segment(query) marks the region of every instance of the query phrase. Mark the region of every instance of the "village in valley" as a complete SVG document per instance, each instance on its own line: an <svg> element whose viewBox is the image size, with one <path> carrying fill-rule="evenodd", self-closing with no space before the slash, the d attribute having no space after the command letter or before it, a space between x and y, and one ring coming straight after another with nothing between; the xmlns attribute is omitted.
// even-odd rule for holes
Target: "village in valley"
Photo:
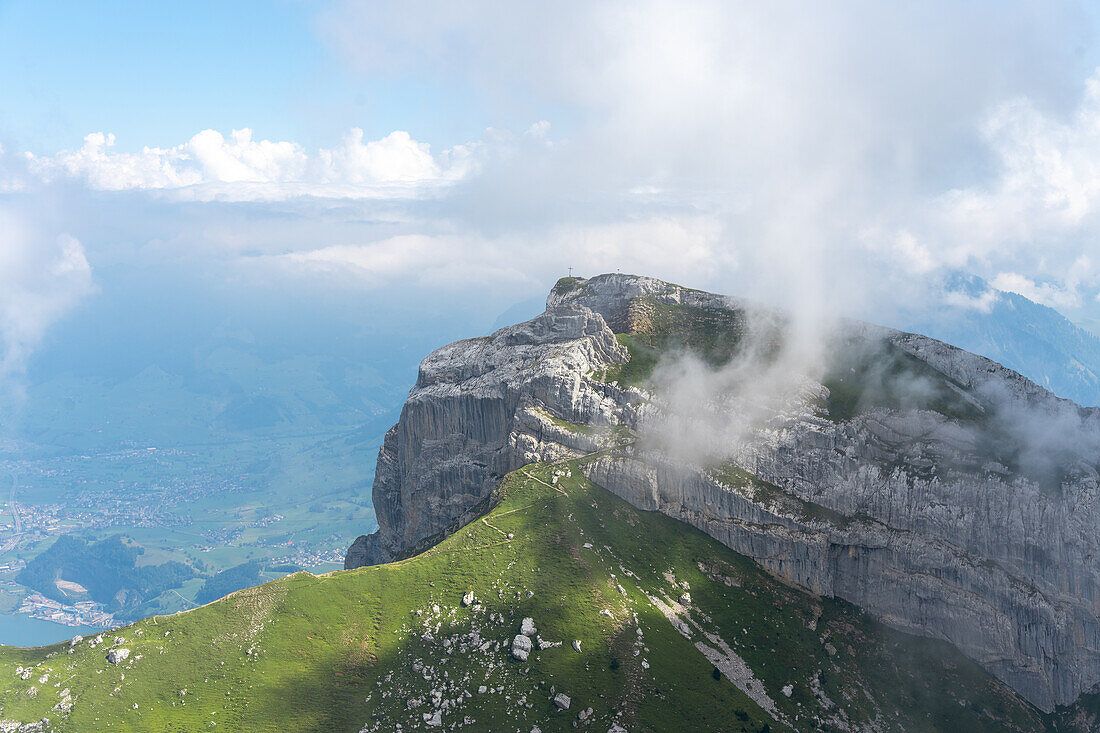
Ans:
<svg viewBox="0 0 1100 733"><path fill-rule="evenodd" d="M17 610L18 613L64 625L112 628L118 625L113 615L105 612L100 604L90 601L80 601L70 605L66 605L33 591L23 601Z"/></svg>
<svg viewBox="0 0 1100 733"><path fill-rule="evenodd" d="M29 587L18 582L28 563L54 545L57 538L70 535L93 541L117 536L138 549L137 566L175 561L193 568L196 578L155 598L156 612L172 612L195 607L194 596L204 579L245 562L261 562L264 580L301 569L323 572L342 567L344 551L356 532L373 519L368 500L349 489L278 494L267 489L279 480L253 465L223 467L217 454L134 445L120 450L19 460L0 460L0 614L19 614L67 626L111 628L127 621L90 598L85 588L61 571L53 588Z"/></svg>

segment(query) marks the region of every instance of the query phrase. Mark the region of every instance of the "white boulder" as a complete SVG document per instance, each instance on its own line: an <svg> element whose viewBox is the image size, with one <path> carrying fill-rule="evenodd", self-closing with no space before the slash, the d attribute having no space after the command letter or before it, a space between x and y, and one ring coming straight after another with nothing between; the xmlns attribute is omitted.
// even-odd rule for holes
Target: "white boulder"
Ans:
<svg viewBox="0 0 1100 733"><path fill-rule="evenodd" d="M520 634L514 637L511 648L511 652L513 657L521 661L526 661L533 647L530 637Z"/></svg>

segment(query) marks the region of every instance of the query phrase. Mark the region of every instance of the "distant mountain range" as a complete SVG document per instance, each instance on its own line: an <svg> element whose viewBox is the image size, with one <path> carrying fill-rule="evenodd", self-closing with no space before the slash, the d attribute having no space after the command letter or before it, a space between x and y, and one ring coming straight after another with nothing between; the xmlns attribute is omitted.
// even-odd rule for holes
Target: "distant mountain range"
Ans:
<svg viewBox="0 0 1100 733"><path fill-rule="evenodd" d="M1092 327L1091 331L1074 324L1053 308L1036 303L1021 295L997 290L977 276L955 274L944 280L942 298L932 307L911 306L897 316L897 320L886 325L930 336L994 360L1018 372L1058 395L1086 406L1100 406L1100 339L1095 334L1100 331L1100 323L1083 324Z"/></svg>

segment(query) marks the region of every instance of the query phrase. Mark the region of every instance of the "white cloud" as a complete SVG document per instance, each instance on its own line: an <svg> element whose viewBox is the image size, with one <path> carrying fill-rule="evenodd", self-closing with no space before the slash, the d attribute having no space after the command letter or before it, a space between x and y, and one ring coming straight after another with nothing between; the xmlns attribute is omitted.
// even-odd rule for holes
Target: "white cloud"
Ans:
<svg viewBox="0 0 1100 733"><path fill-rule="evenodd" d="M308 160L306 155L296 143L287 142L253 141L251 129L232 130L232 141L227 143L219 132L207 129L198 133L183 147L186 152L186 158L195 161L201 172L201 180L227 183L238 182L277 182L301 179L305 173Z"/></svg>
<svg viewBox="0 0 1100 733"><path fill-rule="evenodd" d="M96 132L86 136L82 147L75 151L62 151L51 157L40 157L26 154L30 169L48 179L60 175L83 181L93 189L106 190L122 190L134 188L166 188L193 185L202 181L202 171L186 166L188 155L184 145L169 150L145 147L140 153L115 153L110 150L115 144L115 135Z"/></svg>
<svg viewBox="0 0 1100 733"><path fill-rule="evenodd" d="M984 126L984 138L1001 163L999 174L986 185L953 190L944 196L943 203L946 215L955 227L971 231L984 253L994 248L1021 242L1055 244L1065 235L1097 224L1100 207L1100 73L1100 69L1086 82L1084 92L1076 109L1068 117L1043 113L1031 100L1024 98L1003 104L992 113Z"/></svg>
<svg viewBox="0 0 1100 733"><path fill-rule="evenodd" d="M1070 310L1079 307L1081 303L1081 298L1076 288L1059 283L1046 282L1042 283L1015 272L1001 272L992 280L991 285L998 290L1019 294L1032 301L1058 309Z"/></svg>
<svg viewBox="0 0 1100 733"><path fill-rule="evenodd" d="M897 236L893 249L895 254L906 269L914 274L921 275L927 274L935 270L939 264L927 246L923 245L911 233L903 231Z"/></svg>
<svg viewBox="0 0 1100 733"><path fill-rule="evenodd" d="M92 272L81 243L69 234L53 234L10 208L2 207L0 211L0 380L0 384L7 386L6 379L23 370L27 359L39 343L48 328L93 290Z"/></svg>
<svg viewBox="0 0 1100 733"><path fill-rule="evenodd" d="M472 101L454 114L486 114L487 122L540 120L521 133L489 128L481 141L435 152L417 138L416 124L373 141L354 128L333 146L307 150L295 142L258 140L246 129L223 135L209 129L176 146L119 153L112 136L95 133L77 150L25 161L38 175L117 192L128 203L153 192L155 216L132 240L158 240L158 252L278 263L290 272L335 274L359 282L453 283L471 290L502 280L538 289L571 266L585 274L618 269L653 274L703 287L819 310L855 310L863 299L919 300L945 267L970 270L990 280L1001 273L1020 275L1035 296L1068 305L1096 283L1096 272L1070 270L1096 239L1100 106L1095 78L1081 95L1086 24L1075 7L1022 2L838 3L660 2L465 4L407 0L402 2L336 3L321 24L351 66L374 78L383 73L437 85ZM201 208L210 200L264 202L262 206Z"/></svg>
<svg viewBox="0 0 1100 733"><path fill-rule="evenodd" d="M590 275L617 270L640 273L658 272L670 278L695 278L706 268L732 268L737 266L720 248L721 224L713 219L698 215L680 217L654 216L609 224L559 225L544 231L490 236L472 234L410 234L391 237L365 244L340 244L265 257L297 271L341 275L374 285L393 280L462 288L474 282L495 281L495 285L537 283L573 268L576 273Z"/></svg>
<svg viewBox="0 0 1100 733"><path fill-rule="evenodd" d="M929 203L922 232L923 241L934 243L936 261L945 266L985 266L995 286L1059 309L1076 310L1087 303L1081 291L1093 292L1100 284L1100 273L1091 266L1090 255L1097 253L1100 236L1100 69L1087 78L1076 106L1066 113L1044 110L1030 98L1021 97L997 106L982 125L983 139L999 165L992 176L978 184L950 190Z"/></svg>
<svg viewBox="0 0 1100 733"><path fill-rule="evenodd" d="M796 291L804 303L830 309L860 307L859 300L899 298L907 278L933 278L942 267L964 268L989 277L1006 270L1060 279L1085 246L1077 234L1091 194L1091 177L1046 153L1020 161L1017 177L1040 161L1045 171L1042 191L1023 179L1017 208L1060 207L1068 239L1044 255L1036 238L1005 238L1005 220L1026 225L1026 213L1003 218L1003 206L982 217L984 187L1000 185L988 162L1001 156L1007 127L996 119L1006 100L1022 99L1054 118L1071 106L1083 73L1080 50L1089 46L1087 16L1072 3L988 2L873 3L856 0L808 5L784 0L768 3L709 0L534 4L454 4L424 0L363 4L347 0L327 10L320 25L351 66L366 74L403 73L508 104L535 119L561 111L570 122L568 143L525 148L505 165L487 164L461 193L456 226L475 230L544 227L546 218L587 227L618 224L654 207L680 215L702 212L720 221L723 239L715 249L739 268L699 267L696 281L769 299ZM1081 140L1081 150L1098 149L1092 140Z"/></svg>
<svg viewBox="0 0 1100 733"><path fill-rule="evenodd" d="M455 258L450 253L466 249L462 240L452 237L436 237L420 235L404 235L365 245L336 245L308 251L289 253L278 257L313 270L326 271L354 268L363 276L372 278L407 277L414 273L423 271L432 264L441 265L452 265Z"/></svg>
<svg viewBox="0 0 1100 733"><path fill-rule="evenodd" d="M432 156L428 144L414 141L406 131L396 131L380 140L363 143L363 130L354 127L345 138L342 146L332 150L321 150L319 154L325 181L357 183L385 181L413 182L438 179L441 175L441 167Z"/></svg>
<svg viewBox="0 0 1100 733"><path fill-rule="evenodd" d="M405 131L396 131L379 140L363 142L363 130L354 127L337 147L308 154L299 144L287 141L253 140L251 129L233 130L228 140L216 130L202 130L185 143L171 148L145 148L135 153L115 152L115 135L98 132L87 135L81 148L48 156L25 155L29 169L47 181L61 177L81 181L93 189L112 191L142 189L175 192L178 197L191 200L275 200L305 195L339 198L398 198L418 195L462 179L476 167L477 143L457 146L434 158L428 144L416 141Z"/></svg>
<svg viewBox="0 0 1100 733"><path fill-rule="evenodd" d="M953 289L945 291L941 297L945 305L966 310L971 310L983 313L990 313L1000 298L1000 293L997 289L987 288L977 295Z"/></svg>

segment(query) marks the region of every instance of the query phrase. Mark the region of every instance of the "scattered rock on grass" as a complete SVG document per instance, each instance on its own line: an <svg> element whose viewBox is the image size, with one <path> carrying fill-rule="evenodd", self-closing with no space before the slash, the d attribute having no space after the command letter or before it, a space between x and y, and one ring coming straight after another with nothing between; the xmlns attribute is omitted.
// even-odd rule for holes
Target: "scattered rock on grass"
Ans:
<svg viewBox="0 0 1100 733"><path fill-rule="evenodd" d="M512 643L511 650L513 657L521 661L526 661L533 647L531 639L527 635L520 634L515 636Z"/></svg>

